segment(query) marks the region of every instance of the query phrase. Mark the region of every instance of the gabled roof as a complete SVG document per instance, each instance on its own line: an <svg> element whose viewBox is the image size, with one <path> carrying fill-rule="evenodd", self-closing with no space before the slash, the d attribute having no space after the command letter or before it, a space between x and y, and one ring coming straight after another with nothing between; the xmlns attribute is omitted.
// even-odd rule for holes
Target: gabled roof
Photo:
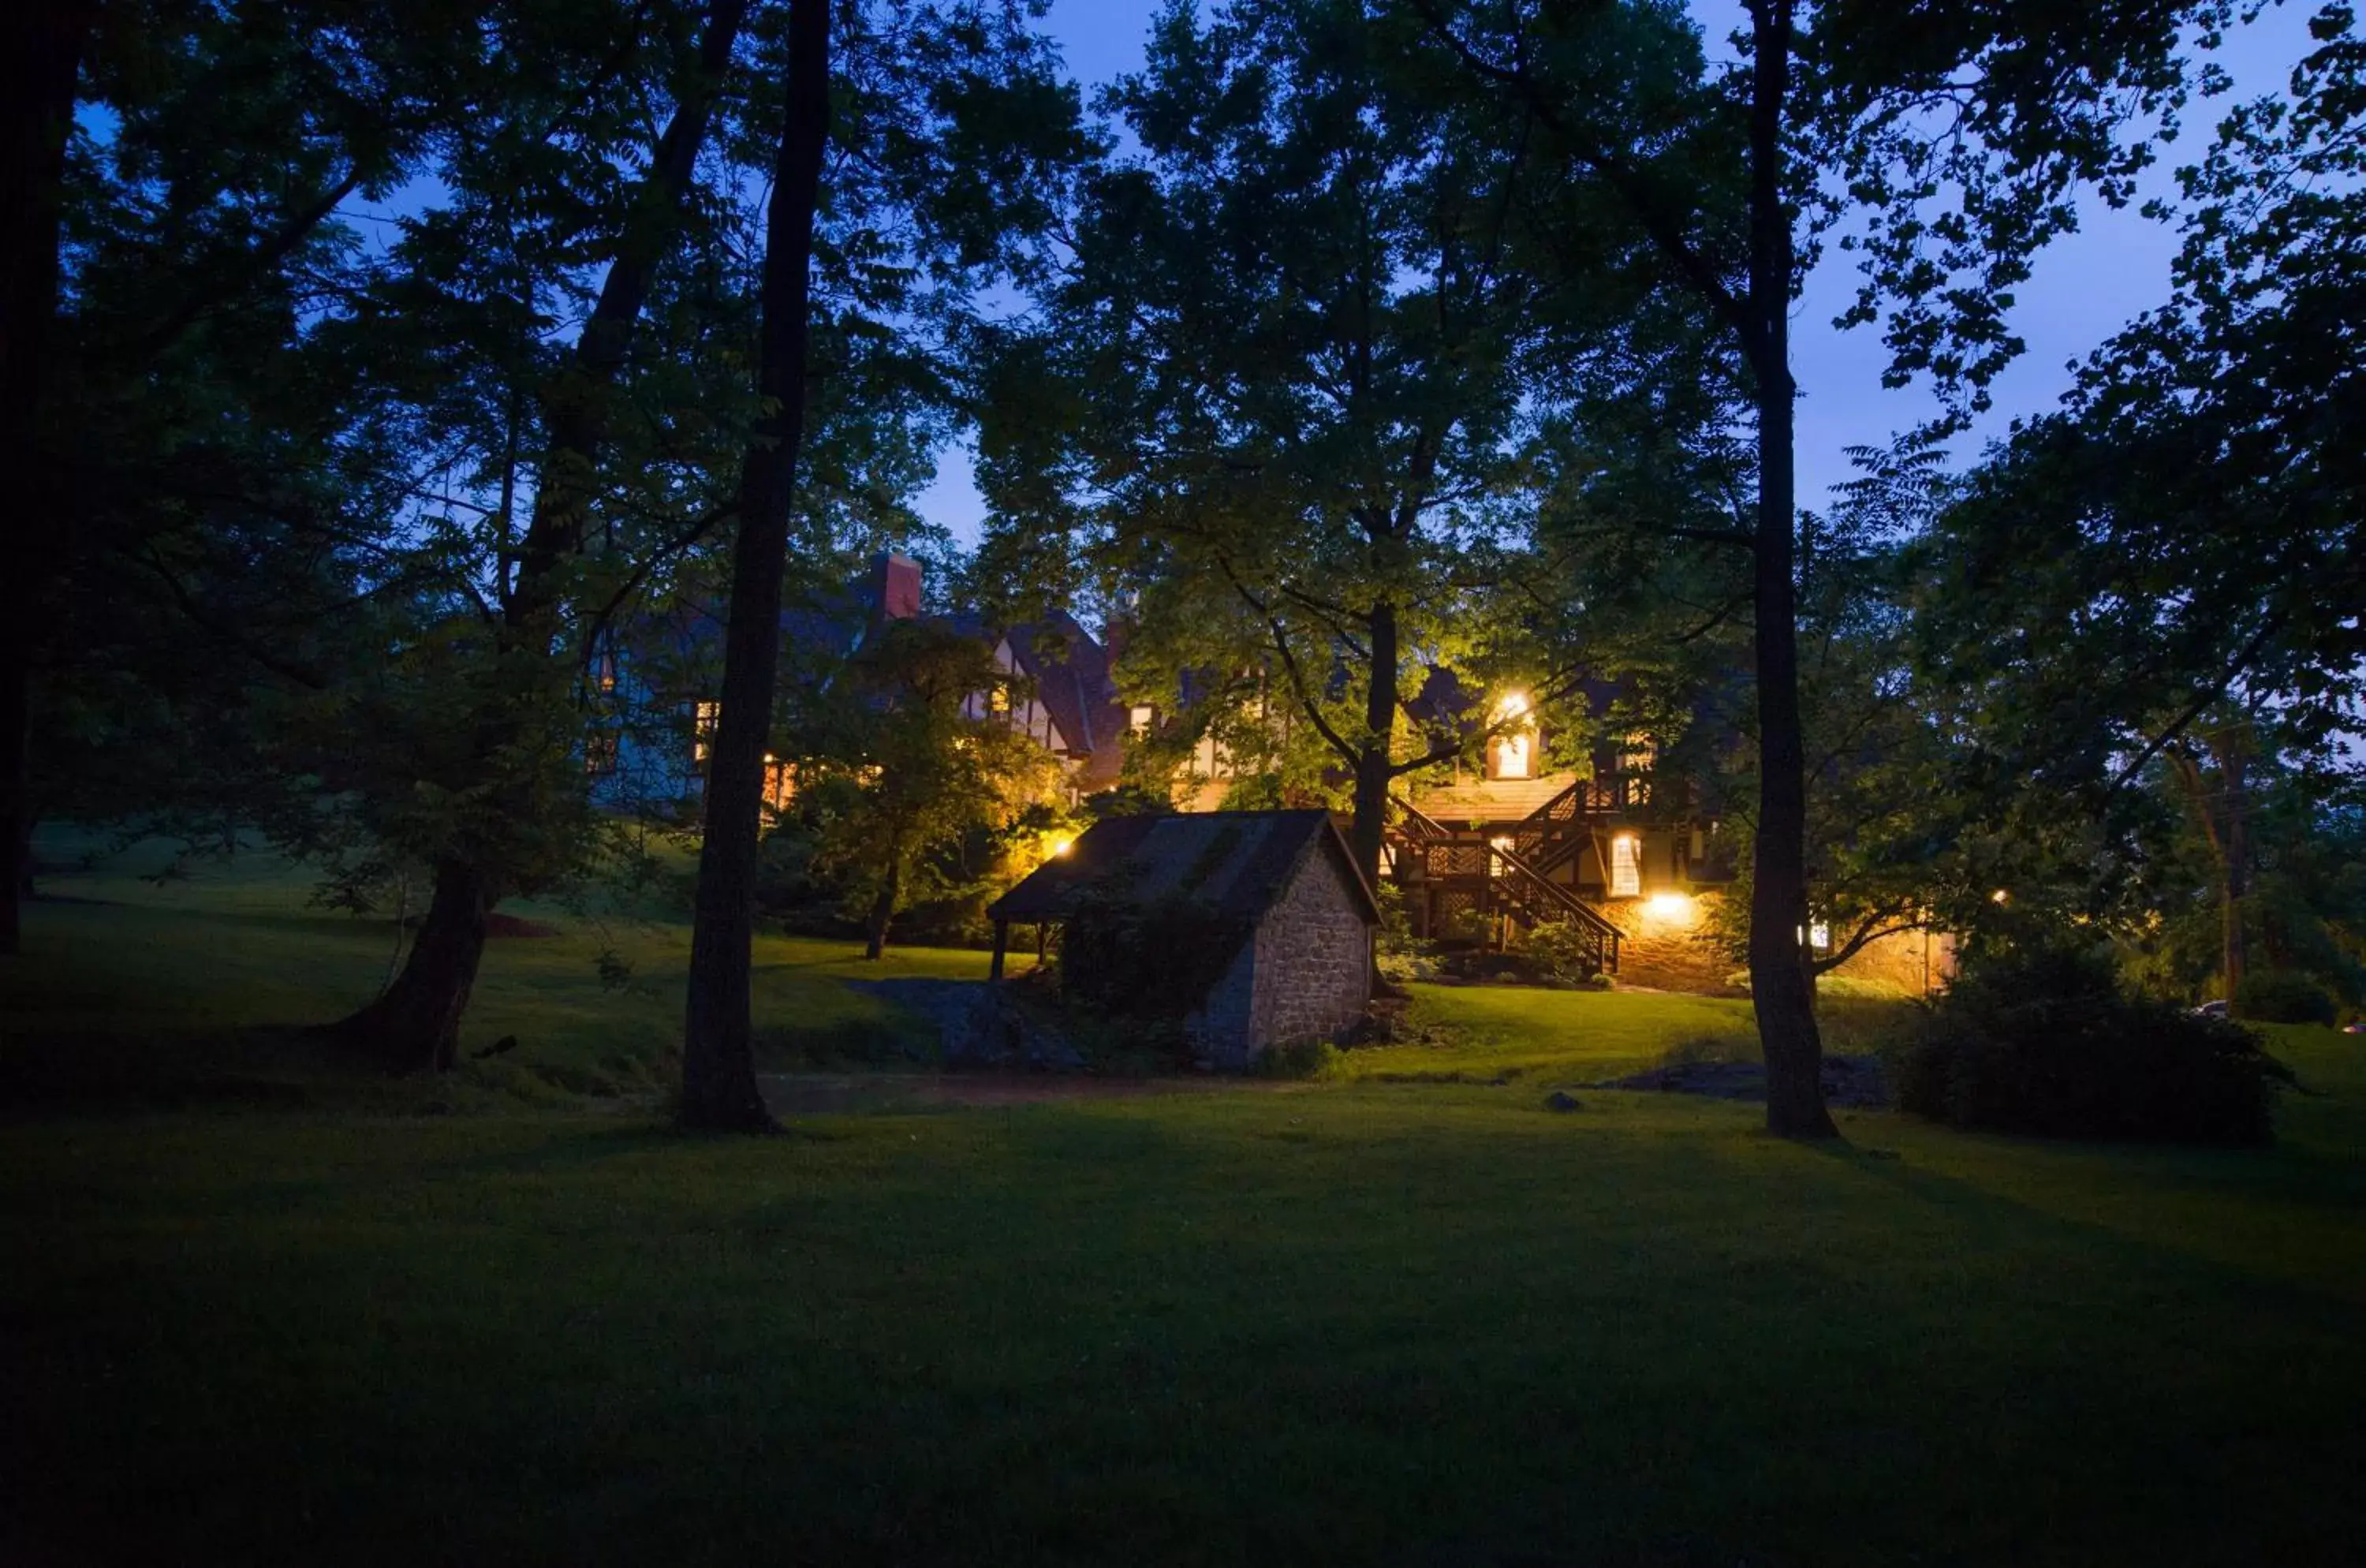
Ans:
<svg viewBox="0 0 2366 1568"><path fill-rule="evenodd" d="M1127 709L1116 697L1105 649L1075 617L1057 610L1042 620L1013 626L1005 634L1020 669L1035 682L1037 695L1074 754L1093 759L1084 771L1090 779L1106 774L1106 784L1115 784L1127 723Z"/></svg>
<svg viewBox="0 0 2366 1568"><path fill-rule="evenodd" d="M1103 819L1079 837L1065 854L1048 862L988 907L988 915L1004 919L1054 921L1065 919L1087 895L1147 900L1180 891L1203 900L1218 912L1256 921L1280 895L1310 855L1332 855L1368 919L1377 924L1378 908L1328 812L1320 809L1128 816Z"/></svg>

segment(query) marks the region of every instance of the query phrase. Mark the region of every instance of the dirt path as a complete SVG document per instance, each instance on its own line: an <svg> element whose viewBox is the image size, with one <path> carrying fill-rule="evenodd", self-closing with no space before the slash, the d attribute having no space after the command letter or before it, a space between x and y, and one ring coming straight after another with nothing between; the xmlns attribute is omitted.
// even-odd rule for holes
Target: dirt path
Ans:
<svg viewBox="0 0 2366 1568"><path fill-rule="evenodd" d="M775 1115L793 1116L934 1107L994 1107L1092 1100L1129 1100L1167 1095L1270 1091L1293 1086L1270 1080L1200 1077L1146 1078L1097 1077L1076 1074L961 1073L792 1074L763 1075L759 1082Z"/></svg>

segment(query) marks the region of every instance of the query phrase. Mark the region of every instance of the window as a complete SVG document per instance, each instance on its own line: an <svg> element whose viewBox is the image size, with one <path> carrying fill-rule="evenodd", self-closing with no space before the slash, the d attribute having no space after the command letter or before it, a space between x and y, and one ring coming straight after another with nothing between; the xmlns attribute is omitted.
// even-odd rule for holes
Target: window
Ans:
<svg viewBox="0 0 2366 1568"><path fill-rule="evenodd" d="M1138 705L1131 707L1129 716L1129 727L1132 734L1138 737L1146 735L1150 730L1155 716L1155 709L1149 705Z"/></svg>
<svg viewBox="0 0 2366 1568"><path fill-rule="evenodd" d="M596 777L613 774L618 768L620 750L618 734L612 731L594 730L587 734L584 750L584 764L586 774Z"/></svg>
<svg viewBox="0 0 2366 1568"><path fill-rule="evenodd" d="M997 716L1006 716L1011 711L1010 694L1007 684L997 682L987 690L987 711Z"/></svg>
<svg viewBox="0 0 2366 1568"><path fill-rule="evenodd" d="M1656 763L1656 750L1652 741L1645 736L1629 736L1617 755L1616 762L1622 805L1639 807L1650 804L1651 794L1651 773Z"/></svg>
<svg viewBox="0 0 2366 1568"><path fill-rule="evenodd" d="M1494 737L1488 745L1488 777L1499 780L1526 780L1534 776L1533 753L1533 732L1515 731Z"/></svg>
<svg viewBox="0 0 2366 1568"><path fill-rule="evenodd" d="M1620 834L1612 839L1610 848L1609 876L1610 880L1609 896L1613 897L1633 897L1640 895L1640 842L1633 834Z"/></svg>
<svg viewBox="0 0 2366 1568"><path fill-rule="evenodd" d="M700 700L693 705L693 763L703 768L709 761L720 715L720 702L714 700Z"/></svg>
<svg viewBox="0 0 2366 1568"><path fill-rule="evenodd" d="M794 800L796 786L795 767L793 762L783 761L767 753L764 761L764 804L775 812L786 810Z"/></svg>
<svg viewBox="0 0 2366 1568"><path fill-rule="evenodd" d="M1502 780L1524 780L1535 777L1537 731L1531 716L1531 705L1526 694L1513 693L1502 697L1491 711L1490 723L1498 731L1487 741L1486 751L1487 778Z"/></svg>

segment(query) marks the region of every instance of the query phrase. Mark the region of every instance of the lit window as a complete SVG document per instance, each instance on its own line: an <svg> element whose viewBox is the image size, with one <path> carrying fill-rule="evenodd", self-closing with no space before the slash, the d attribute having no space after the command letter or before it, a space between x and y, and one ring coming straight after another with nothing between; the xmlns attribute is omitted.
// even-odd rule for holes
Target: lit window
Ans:
<svg viewBox="0 0 2366 1568"><path fill-rule="evenodd" d="M793 762L782 761L769 754L765 757L764 789L764 803L775 812L785 810L793 801L795 792L795 768Z"/></svg>
<svg viewBox="0 0 2366 1568"><path fill-rule="evenodd" d="M603 776L614 773L619 765L619 737L614 732L594 730L587 736L584 750L585 773L593 776Z"/></svg>
<svg viewBox="0 0 2366 1568"><path fill-rule="evenodd" d="M1619 834L1611 840L1609 896L1615 897L1633 897L1640 895L1640 856L1639 840L1632 834Z"/></svg>
<svg viewBox="0 0 2366 1568"><path fill-rule="evenodd" d="M1129 722L1131 732L1136 736L1147 735L1155 714L1153 706L1146 705L1136 705L1130 709Z"/></svg>
<svg viewBox="0 0 2366 1568"><path fill-rule="evenodd" d="M1535 751L1536 731L1530 716L1530 703L1525 694L1512 693L1498 700L1492 712L1491 724L1506 727L1489 739L1486 750L1487 777L1499 780L1524 780L1535 777Z"/></svg>
<svg viewBox="0 0 2366 1568"><path fill-rule="evenodd" d="M997 682L988 689L987 703L989 712L996 715L1008 715L1011 706L1009 692L1006 684Z"/></svg>
<svg viewBox="0 0 2366 1568"><path fill-rule="evenodd" d="M721 704L715 700L701 700L694 704L693 748L693 764L703 766L709 761L719 719Z"/></svg>
<svg viewBox="0 0 2366 1568"><path fill-rule="evenodd" d="M1638 807L1649 804L1651 797L1651 773L1656 763L1656 748L1648 737L1629 736L1617 757L1617 766L1624 804Z"/></svg>

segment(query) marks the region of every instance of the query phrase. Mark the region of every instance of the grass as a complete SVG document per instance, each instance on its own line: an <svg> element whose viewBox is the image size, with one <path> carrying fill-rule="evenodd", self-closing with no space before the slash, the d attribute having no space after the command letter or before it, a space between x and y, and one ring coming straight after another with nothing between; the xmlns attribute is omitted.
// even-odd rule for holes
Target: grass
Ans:
<svg viewBox="0 0 2366 1568"><path fill-rule="evenodd" d="M1678 1055L1699 1060L1756 1060L1759 1049L1749 1001L1643 990L1587 991L1512 987L1459 987L1416 984L1398 1043L1350 1052L1334 1067L1334 1076L1352 1081L1489 1083L1501 1080L1549 1085L1580 1085L1630 1074ZM1826 998L1820 1006L1828 1048L1837 1053L1870 1050L1908 1004L1891 998L1843 996Z"/></svg>
<svg viewBox="0 0 2366 1568"><path fill-rule="evenodd" d="M391 919L363 919L309 908L310 876L263 852L199 863L190 875L159 883L147 879L172 859L166 846L147 843L82 864L92 840L54 832L40 846L44 860L75 869L44 877L24 960L6 976L0 1053L15 1091L116 1099L139 1089L177 1098L241 1098L396 1107L420 1101L465 1104L655 1092L670 1081L689 951L687 926L632 913L592 912L520 901L502 908L558 926L558 937L491 942L460 1043L464 1058L511 1035L520 1043L494 1059L467 1059L455 1083L355 1086L339 1060L293 1031L334 1020L367 1000L387 979L396 935ZM963 950L895 949L880 963L864 963L856 943L761 934L755 946L754 998L763 1066L781 1070L847 1061L912 1063L933 1041L927 1024L847 981L984 977L988 955ZM631 977L620 987L600 983L602 953L622 959Z"/></svg>
<svg viewBox="0 0 2366 1568"><path fill-rule="evenodd" d="M2290 1103L2276 1149L2205 1153L2035 1145L1856 1113L1839 1149L1767 1141L1748 1106L1586 1090L1575 1114L1543 1110L1545 1083L1649 1055L1740 1014L1673 998L1437 988L1415 1005L1450 1043L1350 1054L1376 1072L1528 1072L1512 1084L1340 1082L1089 1103L810 1117L765 1143L676 1138L638 1100L576 1099L536 1111L490 1087L446 1116L221 1108L22 1115L0 1125L0 1561L892 1562L2304 1563L2352 1562L2366 1515L2353 1479L2366 1425L2366 1048L2328 1030L2278 1030L2277 1046L2316 1093ZM0 1010L43 1031L129 1038L145 1020L168 1055L185 1005L225 1027L325 1007L384 953L254 892L238 924L170 889L142 905L38 907L35 959L0 970ZM558 942L498 947L484 1002L571 1061L598 1051L603 994ZM767 962L775 1004L818 1009L853 968L839 951L780 944ZM665 998L604 998L654 1031ZM638 935L654 989L672 934ZM195 964L173 918L217 929ZM915 969L959 972L973 955L913 955Z"/></svg>

